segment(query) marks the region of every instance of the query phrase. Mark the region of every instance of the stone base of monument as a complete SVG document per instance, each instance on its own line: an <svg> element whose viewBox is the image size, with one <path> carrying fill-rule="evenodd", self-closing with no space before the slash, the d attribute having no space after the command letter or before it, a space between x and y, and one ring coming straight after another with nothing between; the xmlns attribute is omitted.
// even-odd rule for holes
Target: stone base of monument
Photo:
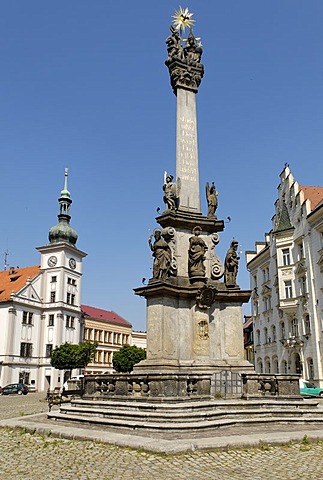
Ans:
<svg viewBox="0 0 323 480"><path fill-rule="evenodd" d="M84 393L81 399L72 399L70 404L63 404L58 411L48 412L48 419L123 430L130 433L134 430L152 432L164 437L180 438L217 429L227 427L259 425L271 425L293 423L323 423L323 409L318 408L318 400L304 400L299 394L298 380L300 375L265 375L254 373L241 373L223 370L212 374L151 374L147 375L131 374L116 374L92 376L86 376L84 380Z"/></svg>
<svg viewBox="0 0 323 480"><path fill-rule="evenodd" d="M270 392L270 388L259 389L259 397L247 400L235 398L224 398L202 399L199 391L193 387L187 400L178 401L177 397L149 397L150 387L147 383L145 388L139 383L130 383L130 375L128 378L129 390L125 391L121 385L123 381L115 379L116 383L114 392L109 390L109 383L100 376L97 380L96 392L87 392L82 399L73 399L70 404L63 404L59 411L53 411L47 414L49 418L58 421L73 422L106 428L119 429L129 433L134 431L153 432L165 438L182 438L201 433L227 427L297 423L323 423L323 409L317 408L318 402L314 400L304 400L294 393L294 382L291 383L288 393L284 398ZM166 382L165 387L169 386L171 392L175 393L174 386ZM289 382L287 378L281 382ZM182 386L184 389L185 381Z"/></svg>

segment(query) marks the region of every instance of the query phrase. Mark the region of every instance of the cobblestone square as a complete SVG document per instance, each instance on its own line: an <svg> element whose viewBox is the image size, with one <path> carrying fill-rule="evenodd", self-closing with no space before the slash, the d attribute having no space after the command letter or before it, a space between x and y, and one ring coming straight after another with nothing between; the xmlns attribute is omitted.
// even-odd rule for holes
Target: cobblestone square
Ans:
<svg viewBox="0 0 323 480"><path fill-rule="evenodd" d="M144 480L153 478L159 480L187 479L194 480L202 480L206 479L219 480L251 479L255 480L272 479L300 479L304 480L318 477L323 471L323 442L307 442L306 438L302 443L280 446L272 446L264 445L258 448L217 450L204 452L193 452L175 455L161 455L149 453L134 449L122 448L98 442L60 439L45 435L27 433L22 430L2 429L0 438L1 468L2 477L11 480L52 480L56 479L79 480L113 479L118 480L138 478ZM44 394L30 394L25 397L17 396L0 397L0 419L18 417L47 411L47 404L44 399Z"/></svg>

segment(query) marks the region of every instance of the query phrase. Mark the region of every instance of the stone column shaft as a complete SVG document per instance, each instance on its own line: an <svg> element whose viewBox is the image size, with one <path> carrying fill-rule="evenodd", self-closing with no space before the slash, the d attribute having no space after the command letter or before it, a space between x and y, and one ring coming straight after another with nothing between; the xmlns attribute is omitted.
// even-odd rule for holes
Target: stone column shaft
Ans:
<svg viewBox="0 0 323 480"><path fill-rule="evenodd" d="M200 213L199 173L198 164L197 126L196 109L196 95L194 92L180 88L177 88L177 121L176 144L176 179L180 178L181 182L180 201L180 210L185 210L194 213Z"/></svg>

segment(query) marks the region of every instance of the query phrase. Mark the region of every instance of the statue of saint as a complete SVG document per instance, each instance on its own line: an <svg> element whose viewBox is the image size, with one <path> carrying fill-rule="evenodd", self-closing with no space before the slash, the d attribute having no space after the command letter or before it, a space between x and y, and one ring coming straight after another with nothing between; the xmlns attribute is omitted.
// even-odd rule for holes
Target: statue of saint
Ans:
<svg viewBox="0 0 323 480"><path fill-rule="evenodd" d="M167 175L165 172L165 178L163 188L164 192L164 196L163 198L164 202L166 205L166 209L175 211L178 209L179 203L179 195L180 183L179 178L177 182L173 182L173 176L171 175Z"/></svg>
<svg viewBox="0 0 323 480"><path fill-rule="evenodd" d="M224 279L226 287L237 287L236 281L238 270L238 266L240 257L237 255L238 241L234 240L231 243L230 247L227 252L225 259L224 272Z"/></svg>
<svg viewBox="0 0 323 480"><path fill-rule="evenodd" d="M182 60L183 56L183 49L180 35L177 29L172 26L171 25L170 29L172 33L166 40L165 42L167 46L168 57L166 61L166 64L168 64L172 61L176 59Z"/></svg>
<svg viewBox="0 0 323 480"><path fill-rule="evenodd" d="M193 229L194 236L190 237L189 241L188 260L188 273L189 277L205 277L205 265L204 267L205 254L208 249L206 244L203 239L199 236L201 232L202 228L198 226Z"/></svg>
<svg viewBox="0 0 323 480"><path fill-rule="evenodd" d="M206 195L208 206L208 210L207 217L212 218L217 218L215 214L215 212L218 206L218 201L217 196L218 198L218 192L217 192L213 181L211 186L210 188L209 183L206 183Z"/></svg>
<svg viewBox="0 0 323 480"><path fill-rule="evenodd" d="M153 267L153 278L158 279L165 279L169 276L170 272L171 263L172 257L172 253L170 247L166 241L162 237L160 230L156 230L154 234L154 243L152 243L152 235L150 235L148 242L154 258Z"/></svg>
<svg viewBox="0 0 323 480"><path fill-rule="evenodd" d="M191 29L190 33L186 41L186 45L184 48L184 56L186 60L188 65L193 65L195 66L200 63L201 58L203 51L201 47L197 44L196 39Z"/></svg>

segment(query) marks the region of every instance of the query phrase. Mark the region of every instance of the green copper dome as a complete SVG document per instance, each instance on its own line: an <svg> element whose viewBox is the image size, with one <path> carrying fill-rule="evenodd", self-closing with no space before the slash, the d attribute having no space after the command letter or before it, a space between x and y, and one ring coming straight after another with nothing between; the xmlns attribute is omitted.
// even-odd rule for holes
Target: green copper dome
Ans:
<svg viewBox="0 0 323 480"><path fill-rule="evenodd" d="M67 184L68 173L68 169L65 169L65 174L64 189L61 191L61 195L59 199L60 208L60 212L58 216L58 224L51 228L49 232L49 241L51 244L64 242L65 243L69 243L75 247L78 237L77 232L71 227L69 223L71 218L70 213L70 207L72 203L68 189Z"/></svg>

